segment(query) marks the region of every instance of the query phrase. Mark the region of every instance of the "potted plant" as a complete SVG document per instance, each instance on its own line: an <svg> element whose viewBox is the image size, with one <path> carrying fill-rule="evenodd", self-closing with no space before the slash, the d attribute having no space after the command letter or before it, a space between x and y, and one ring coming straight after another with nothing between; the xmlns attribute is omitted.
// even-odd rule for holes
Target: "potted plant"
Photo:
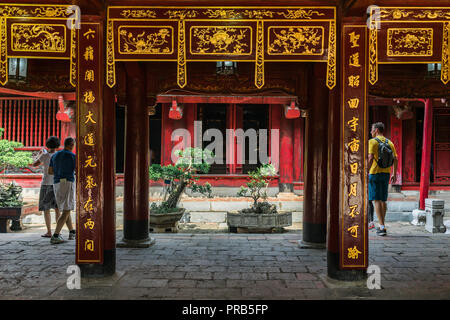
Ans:
<svg viewBox="0 0 450 320"><path fill-rule="evenodd" d="M186 188L210 197L212 190L210 184L198 185L194 176L197 173L208 173L210 166L209 161L213 156L212 152L198 148L187 148L176 152L178 159L174 165L170 165L162 166L158 164L154 164L150 167L149 174L151 181L158 181L163 180L165 184L163 198L161 203L152 203L150 210L150 232L160 228L166 231L175 228L178 222L182 217L186 210L177 206L182 195Z"/></svg>
<svg viewBox="0 0 450 320"><path fill-rule="evenodd" d="M9 220L13 220L13 225L11 226L11 230L21 230L20 219L22 212L23 205L22 194L22 188L14 182L8 183L4 182L4 176L9 168L24 168L32 162L31 154L30 152L16 151L15 148L23 147L23 143L1 139L5 130L0 127L0 233L9 232Z"/></svg>
<svg viewBox="0 0 450 320"><path fill-rule="evenodd" d="M241 197L248 197L254 200L250 208L237 211L233 211L227 212L227 222L230 232L237 232L238 228L245 231L252 232L272 232L276 229L292 225L292 212L278 212L276 206L267 202L267 189L272 178L276 174L276 169L270 164L265 164L253 171L249 172L250 181L246 183L246 186L242 186L237 195Z"/></svg>

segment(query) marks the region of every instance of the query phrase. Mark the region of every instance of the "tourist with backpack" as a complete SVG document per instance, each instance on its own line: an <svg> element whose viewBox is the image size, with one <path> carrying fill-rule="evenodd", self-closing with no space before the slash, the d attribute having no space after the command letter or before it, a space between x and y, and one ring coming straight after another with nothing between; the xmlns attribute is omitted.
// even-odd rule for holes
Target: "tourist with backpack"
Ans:
<svg viewBox="0 0 450 320"><path fill-rule="evenodd" d="M388 190L389 182L394 183L396 182L396 175L398 163L397 156L394 144L390 140L383 136L384 128L384 124L381 122L377 122L372 125L371 131L372 139L369 140L368 162L369 172L369 201L373 201L379 224L379 228L377 230L377 235L383 236L387 235L385 224L385 220L387 205ZM391 177L391 168L393 165L394 169Z"/></svg>

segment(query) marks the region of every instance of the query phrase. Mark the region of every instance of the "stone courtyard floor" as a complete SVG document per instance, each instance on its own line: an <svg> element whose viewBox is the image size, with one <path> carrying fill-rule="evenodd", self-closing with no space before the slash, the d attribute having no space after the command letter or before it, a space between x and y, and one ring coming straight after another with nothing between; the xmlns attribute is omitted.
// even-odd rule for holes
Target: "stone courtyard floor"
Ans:
<svg viewBox="0 0 450 320"><path fill-rule="evenodd" d="M431 234L425 231L424 227L414 226L406 222L393 222L388 224L388 237L378 237L374 231L370 231L370 265L380 266L382 289L378 290L360 286L349 288L334 284L326 279L326 250L300 249L298 243L302 235L301 230L293 229L277 234L237 234L209 232L203 228L194 228L175 234L150 234L157 241L148 249L117 249L117 274L111 278L100 280L82 280L80 290L69 290L66 285L68 275L65 270L74 263L75 241L68 241L59 245L50 245L49 240L39 236L45 232L42 226L29 227L25 231L0 235L0 299L154 299L185 300L206 299L261 300L283 299L446 299L450 299L450 234ZM117 240L121 239L123 231L117 230ZM63 230L63 237L67 240L67 230Z"/></svg>

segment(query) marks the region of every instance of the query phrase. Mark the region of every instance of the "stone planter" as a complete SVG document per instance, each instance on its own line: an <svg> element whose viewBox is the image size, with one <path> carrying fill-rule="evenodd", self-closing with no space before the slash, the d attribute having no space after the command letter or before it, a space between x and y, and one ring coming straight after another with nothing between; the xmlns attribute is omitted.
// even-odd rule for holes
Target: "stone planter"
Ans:
<svg viewBox="0 0 450 320"><path fill-rule="evenodd" d="M20 219L22 214L23 208L24 207L9 207L7 208L0 208L0 233L6 233L12 230L15 231L22 230L21 226L20 225ZM13 220L13 224L10 229L9 224L9 220Z"/></svg>
<svg viewBox="0 0 450 320"><path fill-rule="evenodd" d="M281 212L274 214L266 214L248 213L244 214L237 211L231 211L227 213L227 224L229 228L230 232L238 232L238 228L242 230L240 231L257 232L263 233L268 232L272 232L272 230L276 228L280 228L292 225L292 212Z"/></svg>
<svg viewBox="0 0 450 320"><path fill-rule="evenodd" d="M150 209L150 217L149 221L150 231L171 229L176 228L178 222L182 217L185 212L185 208L177 208L177 211L172 212L168 213L153 213Z"/></svg>

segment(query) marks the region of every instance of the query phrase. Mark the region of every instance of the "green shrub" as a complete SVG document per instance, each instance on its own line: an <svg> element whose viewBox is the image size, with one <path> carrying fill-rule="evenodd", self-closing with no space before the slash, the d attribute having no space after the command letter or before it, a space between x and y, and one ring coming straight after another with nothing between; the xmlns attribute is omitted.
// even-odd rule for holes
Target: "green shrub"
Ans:
<svg viewBox="0 0 450 320"><path fill-rule="evenodd" d="M26 167L33 162L32 161L31 152L15 151L15 148L23 147L23 143L1 139L4 133L4 129L0 127L0 172L6 173L9 168L21 168ZM10 183L4 183L0 173L0 207L15 207L22 206L23 202L21 196L22 188L14 182Z"/></svg>

